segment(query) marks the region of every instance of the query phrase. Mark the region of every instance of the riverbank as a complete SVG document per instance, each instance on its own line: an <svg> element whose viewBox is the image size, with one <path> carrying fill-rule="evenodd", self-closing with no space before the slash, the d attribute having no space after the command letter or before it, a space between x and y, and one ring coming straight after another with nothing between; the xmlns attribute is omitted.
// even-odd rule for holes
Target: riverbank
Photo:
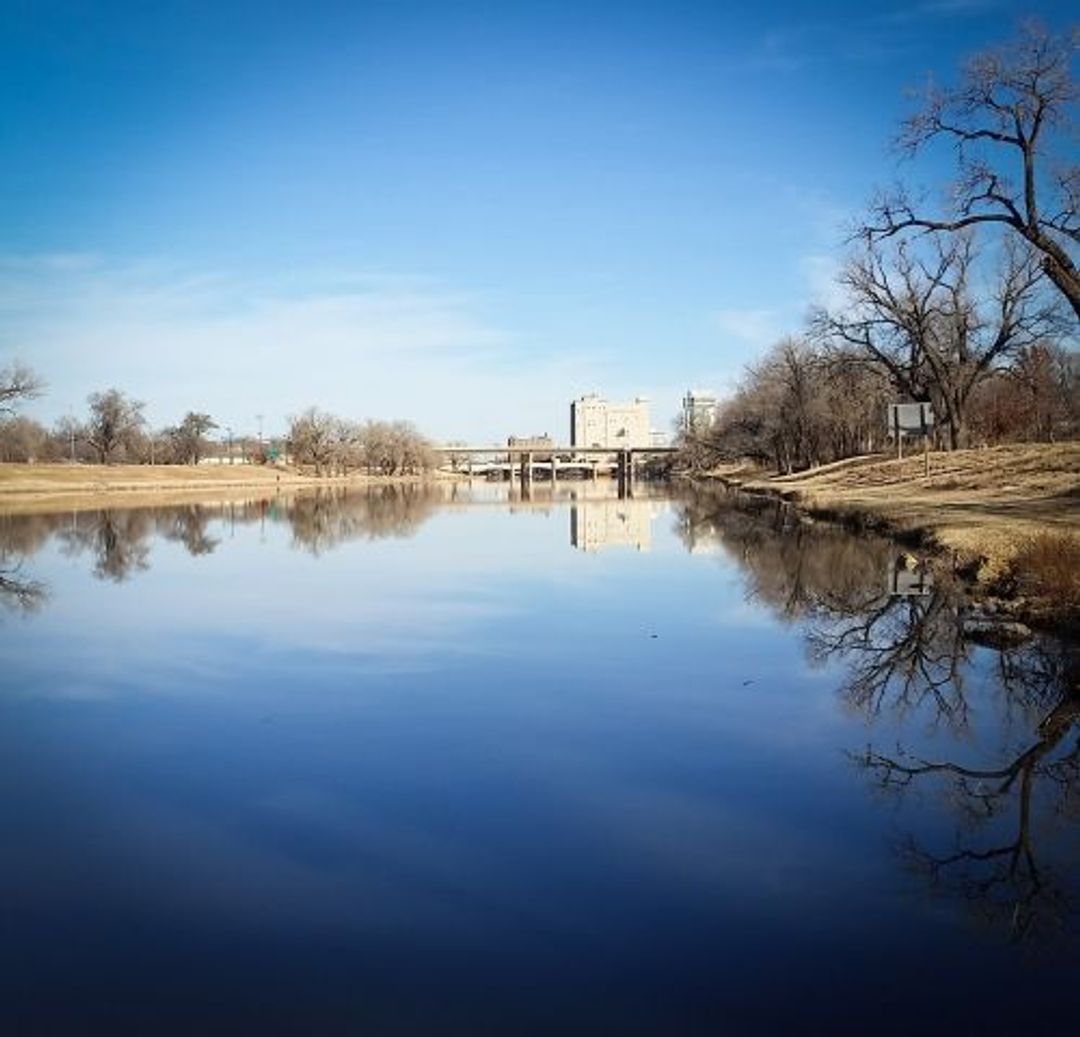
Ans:
<svg viewBox="0 0 1080 1037"><path fill-rule="evenodd" d="M981 598L988 604L1041 624L1076 626L1080 619L1080 443L1023 445L930 454L928 475L921 454L901 460L879 456L856 458L788 476L771 476L759 470L732 468L718 470L711 476L741 491L773 495L789 501L813 518L835 521L851 528L872 530L934 551L969 580Z"/></svg>
<svg viewBox="0 0 1080 1037"><path fill-rule="evenodd" d="M0 511L12 512L58 508L77 508L123 505L127 506L204 499L208 494L220 499L333 486L356 486L418 481L418 477L399 478L375 477L357 473L346 476L316 476L295 468L257 465L184 466L158 465L0 464Z"/></svg>

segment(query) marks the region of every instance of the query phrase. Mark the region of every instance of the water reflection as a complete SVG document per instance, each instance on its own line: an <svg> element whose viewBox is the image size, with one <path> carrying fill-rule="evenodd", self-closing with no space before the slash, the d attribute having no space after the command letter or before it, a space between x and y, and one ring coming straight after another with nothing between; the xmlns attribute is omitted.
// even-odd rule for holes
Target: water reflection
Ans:
<svg viewBox="0 0 1080 1037"><path fill-rule="evenodd" d="M590 552L617 545L649 550L652 524L658 513L655 498L618 499L611 485L540 486L524 497L516 486L464 486L460 483L381 484L362 488L336 487L256 499L78 510L65 513L0 515L0 573L9 580L12 600L42 586L31 579L16 578L23 564L53 539L70 558L89 558L96 578L120 584L149 569L154 540L178 543L192 556L210 555L220 546L225 530L256 523L288 526L294 546L318 556L350 541L410 537L443 506L490 506L545 515L569 503L570 545Z"/></svg>
<svg viewBox="0 0 1080 1037"><path fill-rule="evenodd" d="M283 516L291 528L295 544L316 555L320 554L348 541L359 539L375 540L390 537L410 537L432 516L439 505L448 499L448 495L437 486L426 484L373 486L361 493L343 488L324 490L295 498L284 507Z"/></svg>
<svg viewBox="0 0 1080 1037"><path fill-rule="evenodd" d="M805 634L812 660L824 662L834 658L847 666L842 695L849 706L869 718L877 717L885 708L904 715L927 709L934 723L944 722L957 732L967 725L969 704L965 694L965 675L974 647L966 638L958 599L942 586L922 597L884 596L872 603L862 602L854 609L838 605L817 615Z"/></svg>
<svg viewBox="0 0 1080 1037"><path fill-rule="evenodd" d="M810 664L831 675L847 715L866 725L870 738L844 742L856 774L895 808L897 858L920 877L921 888L949 896L1015 940L1041 936L1071 928L1080 881L1075 858L1080 807L1079 675L1076 648L1045 638L997 651L975 643L962 591L889 541L853 536L832 526L811 523L780 502L714 493L689 495L676 509L676 535L689 552L715 551L737 563L745 594L801 636ZM591 553L610 546L653 547L657 504L646 497L618 500L597 487L536 485L527 499L510 487L415 484L327 490L243 501L177 504L148 508L108 508L62 514L0 516L0 601L9 609L29 613L48 599L49 589L33 573L33 556L51 542L67 557L84 561L96 579L119 585L150 569L155 542L174 544L194 558L226 553L225 540L239 526L283 529L282 543L317 557L351 541L411 537L442 508L460 506L558 515L558 539L551 548L566 554L566 544ZM489 584L472 575L484 592L462 603L460 578L452 572L435 595L425 569L421 598L405 594L391 604L384 588L373 594L372 615L393 612L401 622L393 637L366 644L370 655L383 650L401 664L402 643L452 645L457 658L475 648L472 624L495 613ZM425 614L434 631L449 612L469 618L442 640L418 635ZM356 601L351 598L340 642L355 645L360 627ZM571 644L566 628L553 628L545 644ZM516 635L513 627L500 629L504 645Z"/></svg>
<svg viewBox="0 0 1080 1037"><path fill-rule="evenodd" d="M640 551L648 551L652 543L652 524L656 514L655 503L646 499L625 498L584 500L570 507L570 542L573 547L586 552L595 552L614 547L630 547Z"/></svg>
<svg viewBox="0 0 1080 1037"><path fill-rule="evenodd" d="M26 561L39 550L47 537L38 526L28 526L22 523L12 521L10 516L0 516L0 605L6 610L27 613L35 611L43 605L48 598L48 587L26 570Z"/></svg>
<svg viewBox="0 0 1080 1037"><path fill-rule="evenodd" d="M1060 932L1075 921L1080 882L1076 861L1080 797L1080 663L1076 647L1047 637L995 651L977 645L962 592L946 579L935 580L916 560L888 541L852 536L837 529L809 522L782 503L721 493L692 495L679 510L679 535L690 549L714 543L744 568L747 593L785 622L799 621L811 662L839 670L841 701L874 729L883 726L896 743L886 750L871 742L848 755L875 791L905 805L912 830L898 837L895 850L905 866L920 875L930 890L955 898L1014 940ZM942 811L946 835L924 813L927 796ZM990 658L990 665L975 666L979 655Z"/></svg>
<svg viewBox="0 0 1080 1037"><path fill-rule="evenodd" d="M7 600L19 602L44 598L44 586L31 578L19 578L27 561L53 540L68 558L89 558L94 577L119 584L151 568L151 549L156 539L181 545L192 557L212 554L221 543L223 530L268 521L290 527L294 545L317 555L349 540L410 536L448 497L439 487L419 484L374 486L360 491L342 488L322 489L308 494L241 501L188 503L143 507L115 507L59 513L0 515L0 578L0 591Z"/></svg>
<svg viewBox="0 0 1080 1037"><path fill-rule="evenodd" d="M893 569L897 552L892 545L880 539L855 537L833 526L808 522L786 504L763 497L748 497L719 491L694 493L679 504L676 533L692 554L717 547L741 566L746 580L747 596L767 606L778 618L787 621L818 614L860 613L884 599L884 575Z"/></svg>
<svg viewBox="0 0 1080 1037"><path fill-rule="evenodd" d="M1007 931L1013 940L1060 934L1075 908L1075 857L1056 861L1052 844L1044 862L1042 853L1053 840L1070 835L1059 828L1080 821L1080 745L1076 735L1080 698L1076 694L1076 660L1060 650L1046 660L1047 646L1038 644L1009 659L1002 671L1025 672L1025 678L1010 687L1005 709L1021 714L1017 733L1023 748L1011 748L1015 739L1007 737L999 750L975 764L951 758L928 759L899 745L889 754L870 748L851 757L881 792L900 797L915 791L935 793L956 817L956 833L951 847L932 846L912 833L898 843L897 852L908 867L925 878L935 891L956 896L980 918ZM1044 681L1029 679L1028 674L1052 678ZM1046 699L1056 699L1048 712Z"/></svg>
<svg viewBox="0 0 1080 1037"><path fill-rule="evenodd" d="M56 532L65 554L71 557L89 556L92 560L92 571L97 578L120 583L149 568L149 539L156 532L158 513L149 509L132 509L77 513L72 522Z"/></svg>
<svg viewBox="0 0 1080 1037"><path fill-rule="evenodd" d="M0 554L0 603L9 610L31 612L41 607L48 598L48 590L44 583L31 578L24 578L19 563L11 564L6 556Z"/></svg>

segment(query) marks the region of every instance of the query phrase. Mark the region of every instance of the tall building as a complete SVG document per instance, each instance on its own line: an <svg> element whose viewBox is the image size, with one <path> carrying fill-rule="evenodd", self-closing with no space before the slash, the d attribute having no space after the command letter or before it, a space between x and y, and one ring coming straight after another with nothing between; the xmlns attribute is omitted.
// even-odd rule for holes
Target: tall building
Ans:
<svg viewBox="0 0 1080 1037"><path fill-rule="evenodd" d="M629 403L612 403L592 393L573 401L570 408L571 446L590 448L594 447L617 449L650 447L651 443L648 399L639 396Z"/></svg>
<svg viewBox="0 0 1080 1037"><path fill-rule="evenodd" d="M710 392L698 389L689 389L683 399L681 423L683 432L704 431L711 427L714 420L718 404L716 396Z"/></svg>

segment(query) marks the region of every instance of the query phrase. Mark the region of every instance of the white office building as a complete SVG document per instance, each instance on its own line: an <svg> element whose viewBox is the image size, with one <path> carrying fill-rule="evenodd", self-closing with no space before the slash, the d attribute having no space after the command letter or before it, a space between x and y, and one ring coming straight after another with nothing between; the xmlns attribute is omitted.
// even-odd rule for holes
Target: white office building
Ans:
<svg viewBox="0 0 1080 1037"><path fill-rule="evenodd" d="M649 415L649 401L642 396L629 403L612 403L592 393L573 401L570 408L571 446L587 448L633 449L646 448L652 445Z"/></svg>

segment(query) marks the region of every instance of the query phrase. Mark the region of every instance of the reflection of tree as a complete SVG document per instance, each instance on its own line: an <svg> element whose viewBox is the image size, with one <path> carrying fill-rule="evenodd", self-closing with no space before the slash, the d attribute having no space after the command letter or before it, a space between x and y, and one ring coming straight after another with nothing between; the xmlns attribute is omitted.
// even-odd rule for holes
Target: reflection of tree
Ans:
<svg viewBox="0 0 1080 1037"><path fill-rule="evenodd" d="M831 524L809 522L789 506L772 499L714 492L692 496L681 509L680 534L691 547L706 538L722 545L744 570L748 597L767 605L783 620L799 619L808 623L807 640L813 661L841 660L848 665L843 695L853 707L873 718L887 705L908 712L931 698L939 718L962 728L968 711L963 693L963 670L972 650L963 636L962 619L955 594L944 583L918 595L894 596L888 593L889 578L896 568L898 549L883 538L856 536Z"/></svg>
<svg viewBox="0 0 1080 1037"><path fill-rule="evenodd" d="M158 529L166 539L181 543L192 556L211 554L221 541L208 533L207 525L212 516L206 507L195 504L160 510L157 525Z"/></svg>
<svg viewBox="0 0 1080 1037"><path fill-rule="evenodd" d="M933 752L902 747L886 753L872 745L851 757L882 792L898 796L915 791L938 793L955 823L954 843L945 849L910 834L897 847L903 861L939 891L962 900L980 917L1022 939L1063 927L1071 917L1077 873L1075 861L1060 864L1064 843L1077 835L1062 827L1080 821L1080 665L1076 649L1045 638L997 652L980 648L990 665L984 679L971 679L976 649L964 633L964 607L949 581L908 580L908 594L892 595L898 549L886 541L854 537L837 529L804 522L778 503L712 493L691 497L681 508L680 534L691 549L706 541L720 544L746 571L747 592L785 620L803 621L812 660L842 664L842 699L872 723L925 720L916 737L947 742L947 748ZM974 747L986 744L985 731L995 723L1001 730L1000 746L982 759L971 757Z"/></svg>
<svg viewBox="0 0 1080 1037"><path fill-rule="evenodd" d="M53 538L69 557L89 556L93 561L92 572L97 578L119 583L149 569L152 539L156 536L181 544L192 557L211 554L221 542L215 531L224 520L233 525L287 521L297 543L317 554L348 540L410 536L432 513L444 496L438 487L419 483L370 486L360 490L341 488L288 497L221 503L190 503L131 508L119 508L26 515L0 515L0 600L24 609L41 603L46 597L44 585L19 577L20 559L34 554Z"/></svg>
<svg viewBox="0 0 1080 1037"><path fill-rule="evenodd" d="M47 538L48 532L38 524L29 527L25 524L11 521L11 516L1 516L0 521L0 605L13 611L32 612L41 607L48 598L48 587L42 582L23 574L24 559L37 551Z"/></svg>
<svg viewBox="0 0 1080 1037"><path fill-rule="evenodd" d="M899 795L917 786L934 786L960 818L955 846L947 851L929 851L915 836L908 836L898 848L907 866L928 879L934 889L962 898L985 920L1006 924L1012 938L1019 939L1061 928L1072 905L1066 890L1070 876L1038 861L1036 835L1048 842L1055 822L1080 821L1080 739L1076 738L1080 707L1074 658L1065 667L1072 670L1071 683L1058 690L1058 703L1036 724L1034 734L1022 748L1006 751L1003 760L987 767L947 760L928 760L897 747L892 756L869 748L853 757L881 790ZM1058 649L1057 657L1069 660L1069 650ZM987 828L991 831L979 842L975 837ZM1048 651L1041 645L1037 655Z"/></svg>
<svg viewBox="0 0 1080 1037"><path fill-rule="evenodd" d="M936 587L926 597L890 597L884 595L860 609L836 609L808 629L807 637L812 658L823 662L834 657L848 664L842 694L850 706L869 717L877 717L885 707L905 714L930 704L934 720L943 720L957 730L965 726L969 709L964 693L964 670L972 649L963 636L962 618L954 600L944 587Z"/></svg>
<svg viewBox="0 0 1080 1037"><path fill-rule="evenodd" d="M136 573L149 568L149 537L153 529L153 511L149 509L112 509L95 512L80 513L75 522L60 531L59 538L68 554L75 556L88 552L94 557L93 573L100 579L121 583Z"/></svg>
<svg viewBox="0 0 1080 1037"><path fill-rule="evenodd" d="M313 494L300 496L290 501L285 514L297 543L316 555L352 539L375 539L411 536L432 514L443 497L437 488L423 483L372 486L360 491L345 488L321 490Z"/></svg>
<svg viewBox="0 0 1080 1037"><path fill-rule="evenodd" d="M40 550L66 516L33 514L27 515L14 515L0 515L0 558L29 558Z"/></svg>
<svg viewBox="0 0 1080 1037"><path fill-rule="evenodd" d="M676 532L691 551L706 544L719 544L744 570L749 597L766 605L785 621L834 610L855 610L882 598L883 576L896 553L891 544L879 538L856 537L830 524L809 522L788 504L769 498L748 496L726 491L695 492L680 503Z"/></svg>
<svg viewBox="0 0 1080 1037"><path fill-rule="evenodd" d="M9 609L31 613L41 607L48 598L48 588L41 581L21 576L21 563L9 564L6 558L0 556L0 603Z"/></svg>

